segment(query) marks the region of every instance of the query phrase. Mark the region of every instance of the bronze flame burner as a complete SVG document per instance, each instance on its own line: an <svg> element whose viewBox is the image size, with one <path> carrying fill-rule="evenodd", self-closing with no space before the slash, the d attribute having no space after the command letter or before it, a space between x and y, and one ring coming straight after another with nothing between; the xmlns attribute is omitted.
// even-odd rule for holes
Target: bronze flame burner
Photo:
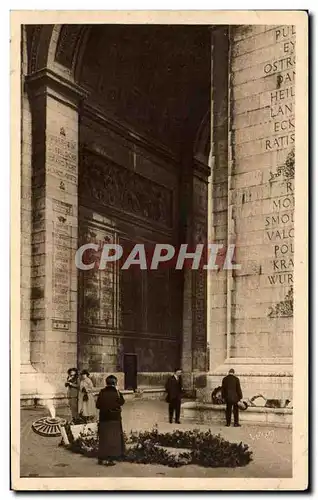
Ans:
<svg viewBox="0 0 318 500"><path fill-rule="evenodd" d="M43 417L32 423L32 428L35 433L45 437L56 437L61 435L60 426L66 424L66 420L58 417L52 418L54 417Z"/></svg>

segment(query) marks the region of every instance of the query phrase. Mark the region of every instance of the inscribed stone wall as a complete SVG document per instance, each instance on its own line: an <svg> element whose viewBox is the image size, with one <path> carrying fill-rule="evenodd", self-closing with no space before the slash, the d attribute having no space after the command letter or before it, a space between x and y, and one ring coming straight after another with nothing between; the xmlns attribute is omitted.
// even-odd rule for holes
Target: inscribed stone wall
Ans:
<svg viewBox="0 0 318 500"><path fill-rule="evenodd" d="M33 159L32 270L31 311L31 362L38 371L47 373L65 373L68 367L76 365L77 351L77 273L73 256L77 247L77 201L78 117L76 109L68 103L62 103L49 95L49 90L43 86L42 92L32 98L33 124Z"/></svg>
<svg viewBox="0 0 318 500"><path fill-rule="evenodd" d="M27 95L24 94L22 99L21 108L21 113L23 142L21 144L22 151L21 152L21 298L20 302L21 306L21 365L30 363L30 308L31 286L31 241L32 219L32 165L31 161L32 149L31 120L31 111Z"/></svg>
<svg viewBox="0 0 318 500"><path fill-rule="evenodd" d="M234 292L232 296L232 314L231 357L242 358L287 358L292 356L293 302L294 207L295 79L295 51L296 35L294 26L261 26L245 28L240 26L233 29L231 66L233 150L234 170L230 203L233 208L237 250L236 257L241 269L235 271Z"/></svg>

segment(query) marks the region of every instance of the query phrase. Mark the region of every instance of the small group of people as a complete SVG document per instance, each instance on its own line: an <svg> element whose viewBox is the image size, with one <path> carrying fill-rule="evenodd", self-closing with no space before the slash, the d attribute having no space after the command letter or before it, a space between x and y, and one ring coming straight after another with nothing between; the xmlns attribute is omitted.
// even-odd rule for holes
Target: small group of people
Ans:
<svg viewBox="0 0 318 500"><path fill-rule="evenodd" d="M231 368L227 376L224 377L222 381L222 398L226 405L225 414L227 428L231 423L232 411L234 418L234 427L240 427L239 420L239 410L238 403L243 397L239 378L235 376L235 372L233 368ZM180 424L180 417L181 403L183 391L181 374L182 374L181 368L176 368L173 375L167 379L165 387L167 393L166 400L169 405L168 407L169 421L171 424L175 415L175 423Z"/></svg>
<svg viewBox="0 0 318 500"><path fill-rule="evenodd" d="M82 370L79 375L78 368L70 368L67 373L67 379L65 386L67 389L67 393L73 424L80 420L86 422L94 421L96 417L96 412L94 394L94 386L89 373L87 370Z"/></svg>
<svg viewBox="0 0 318 500"><path fill-rule="evenodd" d="M109 466L115 465L116 460L120 460L124 454L124 436L122 427L121 408L125 402L123 395L117 390L117 378L113 375L106 377L106 386L99 393L95 403L94 390L94 386L88 371L84 370L79 373L77 368L70 368L67 373L67 380L65 384L67 388L70 409L73 423L84 422L86 423L94 421L99 409L98 437L99 435L98 464Z"/></svg>
<svg viewBox="0 0 318 500"><path fill-rule="evenodd" d="M94 420L96 415L96 410L99 410L98 435L99 439L98 456L98 464L108 466L115 465L116 461L121 459L125 452L124 437L121 412L125 401L123 396L117 388L117 377L110 374L106 379L106 385L99 393L95 403L94 392L94 386L87 370L80 371L80 380L77 368L70 368L68 372L67 382L65 384L68 390L68 395L73 422L77 421L79 416L85 423ZM230 369L228 375L222 380L222 396L226 404L226 426L230 426L232 410L234 414L234 427L240 427L238 401L243 398L239 379L234 374L234 370ZM180 424L180 414L183 391L181 369L176 367L173 375L168 378L165 386L168 409L169 422Z"/></svg>

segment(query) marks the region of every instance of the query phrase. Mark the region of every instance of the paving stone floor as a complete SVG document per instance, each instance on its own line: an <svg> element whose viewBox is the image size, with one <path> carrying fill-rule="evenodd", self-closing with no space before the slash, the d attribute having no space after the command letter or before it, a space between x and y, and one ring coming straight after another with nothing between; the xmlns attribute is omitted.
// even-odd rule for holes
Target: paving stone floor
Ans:
<svg viewBox="0 0 318 500"><path fill-rule="evenodd" d="M33 421L49 413L45 408L38 409L21 409L21 446L20 473L21 477L157 477L226 477L255 478L287 478L292 476L292 429L247 425L237 428L211 424L210 429L216 434L220 433L224 438L232 442L242 442L248 444L253 452L253 461L245 467L231 469L227 468L206 468L190 465L175 469L159 465L147 465L124 463L119 463L114 467L107 468L98 465L95 459L89 458L74 454L62 447L57 446L62 438L45 438L34 433L31 427ZM195 425L191 423L171 424L167 423L167 406L165 402L154 400L135 400L126 402L123 411L123 426L125 431L147 429L151 429L156 422L160 431L170 431L175 428L186 430L196 428L204 430L208 429L209 425ZM57 416L69 418L68 408L57 408Z"/></svg>

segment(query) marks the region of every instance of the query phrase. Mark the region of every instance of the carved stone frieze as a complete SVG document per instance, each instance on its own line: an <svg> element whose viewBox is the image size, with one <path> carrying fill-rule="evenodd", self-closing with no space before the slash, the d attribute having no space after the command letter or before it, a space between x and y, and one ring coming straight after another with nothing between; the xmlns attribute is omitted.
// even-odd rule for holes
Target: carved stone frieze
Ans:
<svg viewBox="0 0 318 500"><path fill-rule="evenodd" d="M291 287L284 300L277 303L275 307L271 307L268 315L270 318L287 317L292 317L293 315L293 287Z"/></svg>
<svg viewBox="0 0 318 500"><path fill-rule="evenodd" d="M277 180L282 177L282 178L287 180L294 179L295 175L295 151L293 148L288 154L286 159L284 163L281 165L277 166L276 171L277 172L270 172L270 177L269 181L271 182L275 180Z"/></svg>
<svg viewBox="0 0 318 500"><path fill-rule="evenodd" d="M86 151L82 156L81 165L79 193L82 199L92 199L100 205L113 207L118 210L132 214L142 218L148 219L168 227L172 227L172 191L136 173L118 165L106 161Z"/></svg>
<svg viewBox="0 0 318 500"><path fill-rule="evenodd" d="M199 221L201 220L196 220L194 226L195 226L194 231L194 240L195 244L206 244L207 240L207 225L205 220Z"/></svg>
<svg viewBox="0 0 318 500"><path fill-rule="evenodd" d="M73 61L76 49L83 27L80 25L73 24L75 25L62 25L56 51L55 58L57 62L70 69L72 68Z"/></svg>
<svg viewBox="0 0 318 500"><path fill-rule="evenodd" d="M194 345L199 346L206 346L207 341L206 320L206 270L200 269L196 271L192 271L195 273L194 288L195 286L195 297L193 306L194 324L194 334L193 341Z"/></svg>
<svg viewBox="0 0 318 500"><path fill-rule="evenodd" d="M35 25L33 29L31 43L31 54L29 66L29 72L31 73L35 71L37 62L38 46L40 38L42 27L42 25Z"/></svg>

